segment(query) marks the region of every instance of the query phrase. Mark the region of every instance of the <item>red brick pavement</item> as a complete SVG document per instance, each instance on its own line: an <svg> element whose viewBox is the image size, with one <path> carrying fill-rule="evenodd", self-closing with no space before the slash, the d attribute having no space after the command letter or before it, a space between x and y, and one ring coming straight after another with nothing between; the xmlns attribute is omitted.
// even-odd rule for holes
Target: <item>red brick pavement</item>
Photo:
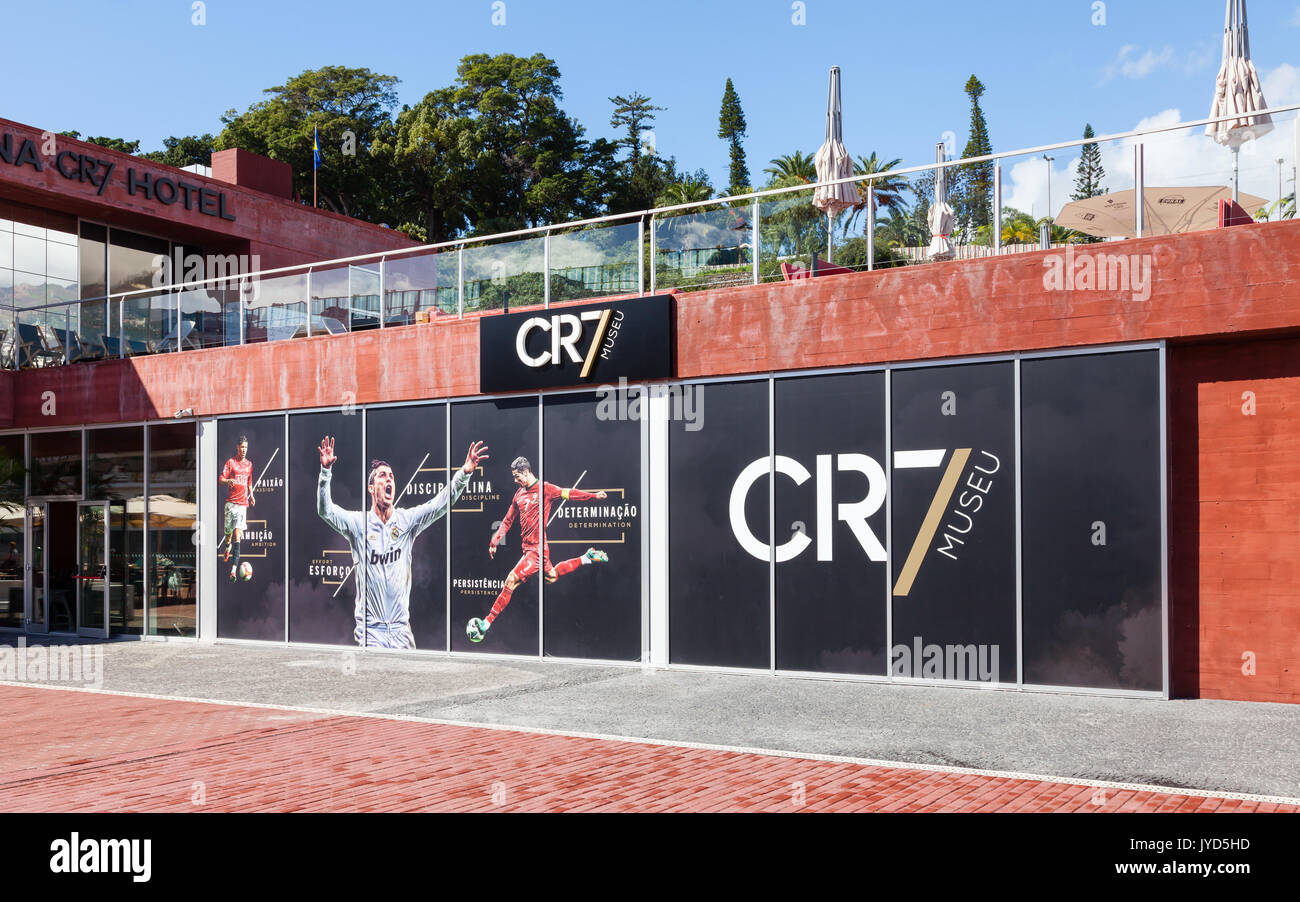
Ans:
<svg viewBox="0 0 1300 902"><path fill-rule="evenodd" d="M6 755L0 759L0 811L680 811L685 812L1128 811L1297 810L1297 806L1006 777L998 777L439 724L0 685L0 721L5 724Z"/></svg>

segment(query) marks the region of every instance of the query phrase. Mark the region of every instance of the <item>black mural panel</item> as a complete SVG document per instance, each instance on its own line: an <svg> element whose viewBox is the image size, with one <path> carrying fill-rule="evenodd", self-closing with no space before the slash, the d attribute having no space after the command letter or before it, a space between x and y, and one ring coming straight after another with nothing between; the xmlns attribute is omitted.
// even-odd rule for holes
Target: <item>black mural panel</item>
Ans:
<svg viewBox="0 0 1300 902"><path fill-rule="evenodd" d="M248 563L246 581L237 570L234 581L229 576L235 565L234 550L226 561L225 513L231 487L218 484L218 506L215 527L221 551L217 569L217 634L219 638L285 641L285 543L286 466L285 421L283 415L218 420L218 463L224 473L228 461L236 458L239 438L247 437L247 458L251 465L252 501L244 513L246 524L239 545L239 563Z"/></svg>
<svg viewBox="0 0 1300 902"><path fill-rule="evenodd" d="M769 441L768 382L763 381L686 386L684 390L696 393L688 406L684 395L676 412L694 411L694 417L674 417L669 428L669 555L669 657L673 663L767 669L770 665L770 567L767 548L769 532Z"/></svg>
<svg viewBox="0 0 1300 902"><path fill-rule="evenodd" d="M1015 681L1017 672L1014 411L1014 364L1007 362L897 370L892 373L892 589L893 621L891 665L893 674L918 678Z"/></svg>
<svg viewBox="0 0 1300 902"><path fill-rule="evenodd" d="M552 564L567 572L543 587L544 654L556 656L631 661L639 660L641 652L641 559L642 525L640 390L611 391L547 397L543 420L545 481L563 488L606 494L605 498L552 501L553 519L545 534ZM590 547L597 552L590 563L560 568L562 561L581 559Z"/></svg>
<svg viewBox="0 0 1300 902"><path fill-rule="evenodd" d="M359 412L329 412L290 415L288 460L290 541L289 546L289 639L294 642L343 645L361 644L364 640L364 570L353 566L365 555L365 524L371 503L363 491L365 476L362 442L362 418ZM332 438L334 460L328 468L323 467L320 445L326 437ZM325 485L325 515L320 514L319 492ZM322 469L329 469L329 480L322 482Z"/></svg>
<svg viewBox="0 0 1300 902"><path fill-rule="evenodd" d="M1159 359L1156 350L1030 360L1022 362L1023 625L1025 682L1048 685L1160 691L1163 687L1161 576L1161 501Z"/></svg>
<svg viewBox="0 0 1300 902"><path fill-rule="evenodd" d="M446 649L446 617L447 525L438 498L464 457L449 466L446 449L446 407L442 403L366 410L367 480L372 462L387 463L394 477L394 509L406 512L402 518L415 518L415 524L398 524L398 535L394 536L390 517L387 532L367 531L367 560L393 554L394 540L401 546L397 551L407 561L394 561L393 582L401 583L409 572L406 610L411 643L419 649ZM400 627L367 629L368 644L388 646L401 639ZM401 593L400 586L393 592L382 594L400 610ZM412 527L417 533L405 541L401 532ZM384 580L391 574L374 572L370 577ZM427 516L421 507L432 503L434 508ZM424 525L428 515L436 517L430 525Z"/></svg>
<svg viewBox="0 0 1300 902"><path fill-rule="evenodd" d="M886 570L885 398L883 373L858 373L775 380L775 442L778 458L775 497L776 534L782 545L776 564L776 661L778 669L884 675L887 671L886 644L887 587Z"/></svg>
<svg viewBox="0 0 1300 902"><path fill-rule="evenodd" d="M539 647L539 578L534 574L513 592L481 642L474 644L466 634L470 618L486 619L503 589L508 575L522 562L521 518L516 514L505 538L490 555L492 539L511 509L518 487L512 480L511 463L516 457L526 457L534 469L538 467L539 413L537 397L468 402L452 405L452 460L461 463L472 441L486 441L489 456L476 473L451 514L451 650L537 655Z"/></svg>

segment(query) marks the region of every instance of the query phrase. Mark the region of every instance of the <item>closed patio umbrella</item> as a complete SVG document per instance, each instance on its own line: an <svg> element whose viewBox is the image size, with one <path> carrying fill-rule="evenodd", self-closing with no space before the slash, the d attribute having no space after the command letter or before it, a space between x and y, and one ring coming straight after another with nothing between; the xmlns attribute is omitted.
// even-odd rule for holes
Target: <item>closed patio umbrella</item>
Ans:
<svg viewBox="0 0 1300 902"><path fill-rule="evenodd" d="M1206 134L1231 149L1233 162L1232 199L1239 202L1239 155L1241 144L1262 136L1274 128L1269 114L1258 115L1259 111L1267 108L1256 69L1250 57L1246 4L1246 0L1227 0L1221 67L1218 73L1210 118L1231 115L1236 117L1207 125Z"/></svg>
<svg viewBox="0 0 1300 902"><path fill-rule="evenodd" d="M928 224L933 238L929 247L929 256L931 260L948 260L953 258L954 250L950 237L954 216L953 208L947 201L946 179L947 169L937 168L936 173L934 202L928 213ZM937 146L937 162L944 162L944 144L940 142Z"/></svg>
<svg viewBox="0 0 1300 902"><path fill-rule="evenodd" d="M839 67L831 67L825 141L816 154L815 161L818 184L814 192L812 204L827 214L828 226L828 243L827 260L831 261L833 254L833 244L831 238L834 217L842 211L858 204L860 199L854 184L847 182L831 185L823 183L853 176L852 160L842 141L842 123Z"/></svg>

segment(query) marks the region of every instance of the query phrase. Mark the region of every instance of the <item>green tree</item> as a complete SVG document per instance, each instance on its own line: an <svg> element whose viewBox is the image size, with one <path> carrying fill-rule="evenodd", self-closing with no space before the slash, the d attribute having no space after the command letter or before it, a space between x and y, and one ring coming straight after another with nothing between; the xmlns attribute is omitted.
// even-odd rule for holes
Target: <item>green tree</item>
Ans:
<svg viewBox="0 0 1300 902"><path fill-rule="evenodd" d="M713 197L714 191L704 171L698 171L668 185L656 200L655 206L664 207L707 200Z"/></svg>
<svg viewBox="0 0 1300 902"><path fill-rule="evenodd" d="M743 193L751 182L741 138L746 135L747 126L738 95L734 88L731 78L727 78L720 111L718 137L728 141L730 162L729 169L729 194Z"/></svg>
<svg viewBox="0 0 1300 902"><path fill-rule="evenodd" d="M959 167L949 193L959 223L964 231L970 232L990 224L992 217L993 162L988 161ZM964 159L992 154L992 148L984 115L978 99L985 93L985 88L976 76L972 74L963 89L970 99L971 107L970 134L962 154Z"/></svg>
<svg viewBox="0 0 1300 902"><path fill-rule="evenodd" d="M169 137L163 140L164 149L140 154L142 158L166 165L181 168L192 165L210 166L216 139L210 133L199 136Z"/></svg>
<svg viewBox="0 0 1300 902"><path fill-rule="evenodd" d="M83 139L79 131L64 131L57 134L68 137L129 154L136 154L141 142L137 140L132 141L127 139L103 136L92 137L88 136Z"/></svg>
<svg viewBox="0 0 1300 902"><path fill-rule="evenodd" d="M396 218L403 223L401 230L427 243L447 241L466 231L470 225L473 152L472 121L455 101L455 89L449 87L430 92L415 107L406 106L398 113L392 134L376 141L373 151L388 161L394 177L390 202Z"/></svg>
<svg viewBox="0 0 1300 902"><path fill-rule="evenodd" d="M393 125L391 114L397 103L397 78L362 68L327 66L317 70L307 70L264 92L268 97L241 114L231 109L221 118L224 126L214 149L238 147L288 163L293 168L295 185L300 194L308 197L312 186L314 129L319 131L323 162L317 175L320 204L337 213L378 222L384 218L391 199L387 190L393 183L386 157L372 153L372 145L390 140Z"/></svg>
<svg viewBox="0 0 1300 902"><path fill-rule="evenodd" d="M1102 165L1100 149L1098 143L1092 142L1082 145L1074 192L1071 199L1078 200L1099 196L1104 193L1103 183L1105 172ZM1094 138L1095 134L1091 125L1086 123L1083 138Z"/></svg>
<svg viewBox="0 0 1300 902"><path fill-rule="evenodd" d="M906 176L898 175L878 178L869 183L865 182L855 183L862 202L853 208L847 223L847 229L855 228L859 216L865 209L867 202L868 184L874 187L874 200L876 209L906 209L907 203L903 195L909 186ZM900 158L882 162L874 151L869 157L860 155L854 162L855 175L869 175L887 172L902 163Z"/></svg>
<svg viewBox="0 0 1300 902"><path fill-rule="evenodd" d="M656 111L663 111L667 108L652 105L649 98L634 91L631 95L610 97L609 101L615 105L609 124L616 129L622 128L626 129L625 143L629 151L629 159L633 167L641 155L642 133L654 122Z"/></svg>
<svg viewBox="0 0 1300 902"><path fill-rule="evenodd" d="M770 161L771 165L764 170L770 177L768 187L784 187L796 184L810 184L816 180L815 157L796 150L795 153L781 156Z"/></svg>
<svg viewBox="0 0 1300 902"><path fill-rule="evenodd" d="M470 120L470 128L459 138L461 154L470 161L471 182L469 220L478 233L501 231L599 214L610 183L614 145L603 141L589 143L583 139L584 129L560 109L560 72L555 62L539 53L529 57L477 54L464 57L459 66L454 102L462 115Z"/></svg>

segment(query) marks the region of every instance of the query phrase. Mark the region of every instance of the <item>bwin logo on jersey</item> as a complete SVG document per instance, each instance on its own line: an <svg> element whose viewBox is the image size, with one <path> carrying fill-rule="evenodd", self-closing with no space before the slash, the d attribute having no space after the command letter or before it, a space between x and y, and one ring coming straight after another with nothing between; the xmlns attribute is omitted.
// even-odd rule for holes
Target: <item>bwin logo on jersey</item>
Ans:
<svg viewBox="0 0 1300 902"><path fill-rule="evenodd" d="M383 554L380 554L372 549L369 563L372 565L386 565L395 562L401 558L401 549L397 548Z"/></svg>

